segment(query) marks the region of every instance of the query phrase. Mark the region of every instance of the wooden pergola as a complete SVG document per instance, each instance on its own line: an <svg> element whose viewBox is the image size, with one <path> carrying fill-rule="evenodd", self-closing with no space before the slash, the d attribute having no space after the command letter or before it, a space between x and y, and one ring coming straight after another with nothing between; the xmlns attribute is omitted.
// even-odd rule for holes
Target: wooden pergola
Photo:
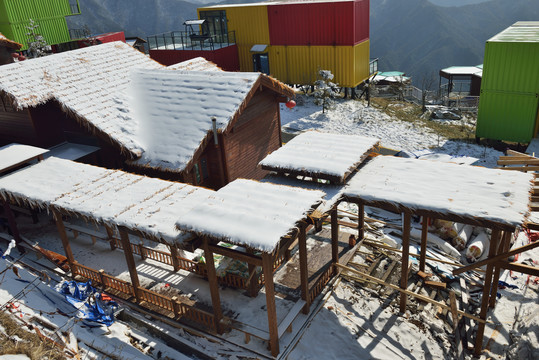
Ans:
<svg viewBox="0 0 539 360"><path fill-rule="evenodd" d="M487 264L474 353L478 355L482 349L484 331L488 308L495 306L497 288L501 269L508 269L538 276L539 270L525 265L507 262L507 257L539 246L538 242L509 251L511 236L517 227L523 224L528 211L529 197L534 176L530 174L512 173L497 170L421 160L379 156L365 165L343 190L343 195L341 200L357 204L358 208L358 224L359 238L363 240L364 224L364 207L368 206L403 214L402 251L400 311L404 313L406 309L409 261L404 260L409 258L411 219L414 214L423 217L419 269L424 272L425 265L429 219L442 219L492 229L489 252L487 259L452 271L455 275ZM336 217L337 205L332 210L332 234L338 234Z"/></svg>
<svg viewBox="0 0 539 360"><path fill-rule="evenodd" d="M269 335L269 342L272 355L276 357L279 353L279 338L288 329L300 309L306 315L309 311L310 302L308 276L306 237L307 217L320 203L324 193L316 191L245 180L236 180L222 188L206 201L201 203L177 222L178 229L196 234L203 238L203 246L206 259L212 259L214 252L249 263L250 279L253 275L256 267L261 267L264 275ZM273 266L275 259L283 252L287 251L296 238L298 239L300 266L301 298L289 315L278 325L273 277ZM207 261L211 294L216 323L220 324L223 319L216 273L212 261ZM244 248L244 252L218 246L221 240Z"/></svg>

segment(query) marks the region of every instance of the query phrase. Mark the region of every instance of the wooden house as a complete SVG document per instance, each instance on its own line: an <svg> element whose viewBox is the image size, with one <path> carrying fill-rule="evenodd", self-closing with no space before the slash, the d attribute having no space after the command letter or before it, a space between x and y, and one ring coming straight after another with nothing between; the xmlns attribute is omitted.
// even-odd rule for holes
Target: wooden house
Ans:
<svg viewBox="0 0 539 360"><path fill-rule="evenodd" d="M0 68L0 145L13 142L53 149L56 155L74 147L80 150L74 155L70 151L68 158L111 168L122 168L142 174L216 188L240 177L259 179L267 172L257 168L257 163L269 153L281 145L279 103L294 95L292 89L267 76L256 73L226 73L202 59L190 61L168 69L123 42L114 42L7 65ZM160 127L149 125L149 131L143 132L138 130L153 121L151 107L159 112L171 104L182 111L174 113L161 113L166 132L159 132ZM127 90L137 87L137 93L145 93L152 102L144 101L135 102ZM155 80L162 77L169 88L160 87ZM169 158L178 155L170 150L181 151L181 160ZM206 69L207 71L182 71L186 68ZM215 130L211 119L216 118ZM197 130L190 134L186 129Z"/></svg>

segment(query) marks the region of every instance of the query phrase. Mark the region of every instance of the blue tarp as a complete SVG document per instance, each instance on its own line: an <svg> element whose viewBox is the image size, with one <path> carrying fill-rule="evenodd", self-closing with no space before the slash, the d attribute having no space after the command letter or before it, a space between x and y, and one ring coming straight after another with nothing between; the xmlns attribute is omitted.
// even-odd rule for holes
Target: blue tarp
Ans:
<svg viewBox="0 0 539 360"><path fill-rule="evenodd" d="M66 300L79 310L79 317L82 318L100 323L110 326L114 321L114 311L118 308L118 304L112 300L105 300L102 295L95 288L91 286L91 281L84 283L73 281L66 281L61 284L58 290L61 294L65 295Z"/></svg>

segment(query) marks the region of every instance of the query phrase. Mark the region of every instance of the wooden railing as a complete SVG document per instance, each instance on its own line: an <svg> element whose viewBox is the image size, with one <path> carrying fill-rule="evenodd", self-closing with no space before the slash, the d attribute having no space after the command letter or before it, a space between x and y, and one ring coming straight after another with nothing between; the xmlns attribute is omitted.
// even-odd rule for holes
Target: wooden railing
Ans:
<svg viewBox="0 0 539 360"><path fill-rule="evenodd" d="M137 288L140 301L164 310L170 311L174 318L178 320L185 318L202 325L211 330L216 331L214 315L208 312L201 310L189 305L179 302L176 297L171 298L141 287ZM98 271L83 265L76 263L73 266L73 275L77 275L92 281L96 285L100 285L109 291L114 290L131 297L135 296L134 287L129 283L104 273L102 270ZM146 304L139 304L143 306Z"/></svg>
<svg viewBox="0 0 539 360"><path fill-rule="evenodd" d="M313 286L309 291L309 303L312 303L317 296L322 292L325 286L329 281L332 277L334 273L334 267L330 265L321 275Z"/></svg>

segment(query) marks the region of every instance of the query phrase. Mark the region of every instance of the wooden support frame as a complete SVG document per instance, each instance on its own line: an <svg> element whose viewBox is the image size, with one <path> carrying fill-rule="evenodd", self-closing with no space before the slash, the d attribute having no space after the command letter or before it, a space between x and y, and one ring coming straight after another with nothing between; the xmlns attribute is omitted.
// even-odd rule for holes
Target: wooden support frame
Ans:
<svg viewBox="0 0 539 360"><path fill-rule="evenodd" d="M220 335L223 331L221 324L221 320L223 319L222 309L220 300L218 280L215 268L214 258L212 249L210 245L207 237L203 237L203 246L204 254L206 261L206 266L210 290L216 330Z"/></svg>
<svg viewBox="0 0 539 360"><path fill-rule="evenodd" d="M490 295L489 307L494 308L495 306L498 287L499 277L500 277L501 267L498 263L494 263L494 272L493 276L492 287ZM497 253L503 253L509 251L511 236L512 234L506 231L504 231L501 237L498 248Z"/></svg>
<svg viewBox="0 0 539 360"><path fill-rule="evenodd" d="M309 298L308 270L308 262L306 240L306 225L302 223L299 230L300 230L298 238L299 242L298 244L299 250L299 258L301 290L301 297L306 303L302 311L304 314L308 314L310 305Z"/></svg>
<svg viewBox="0 0 539 360"><path fill-rule="evenodd" d="M248 288L247 292L250 297L256 297L258 293L258 277L256 273L256 270L257 266L253 264L249 263L248 262L248 267L249 277L247 281L248 283ZM248 248L246 250L247 253L252 255L254 252L252 249Z"/></svg>
<svg viewBox="0 0 539 360"><path fill-rule="evenodd" d="M484 283L482 297L481 307L479 317L485 321L486 317L489 305L489 297L492 285L492 280L494 267L491 261L487 266L486 273L484 279ZM476 335L476 341L474 351L474 356L479 356L481 352L483 344L483 339L485 327L485 323L478 323L478 327ZM495 257L497 250L497 245L500 240L502 232L497 229L493 229L491 237L489 251L489 258Z"/></svg>
<svg viewBox="0 0 539 360"><path fill-rule="evenodd" d="M331 209L330 213L331 219L331 230L332 256L332 260L333 264L335 264L339 262L338 246L339 238L339 233L338 212L337 205L336 205Z"/></svg>
<svg viewBox="0 0 539 360"><path fill-rule="evenodd" d="M258 266L262 266L262 259L258 256L251 254L228 248L217 246L219 245L208 244L209 249L214 253L215 253L235 259L246 262L246 263Z"/></svg>
<svg viewBox="0 0 539 360"><path fill-rule="evenodd" d="M363 201L359 201L357 202L358 210L358 237L357 241L359 242L359 241L363 240L364 236L365 220L364 209L365 205Z"/></svg>
<svg viewBox="0 0 539 360"><path fill-rule="evenodd" d="M539 267L531 266L518 263L513 263L503 260L499 260L501 261L496 262L501 268L510 270L514 271L533 276L539 276Z"/></svg>
<svg viewBox="0 0 539 360"><path fill-rule="evenodd" d="M411 214L409 211L405 211L403 220L402 249L402 259L400 288L406 291L408 282L409 252L410 235L411 225ZM405 313L406 309L407 295L405 292L401 292L400 303L400 312Z"/></svg>
<svg viewBox="0 0 539 360"><path fill-rule="evenodd" d="M422 226L421 238L420 255L419 267L420 271L425 271L426 255L427 242L428 232L428 224L430 220L428 217L423 217L422 220L423 221Z"/></svg>
<svg viewBox="0 0 539 360"><path fill-rule="evenodd" d="M131 281L134 291L135 298L138 304L141 301L139 289L140 287L140 283L132 250L130 242L127 228L119 226L118 228L123 249L124 254L130 275Z"/></svg>
<svg viewBox="0 0 539 360"><path fill-rule="evenodd" d="M270 340L270 348L272 356L276 357L280 353L279 346L278 327L275 300L275 295L273 279L273 258L271 254L263 253L262 256L262 264L265 282L266 303Z"/></svg>
<svg viewBox="0 0 539 360"><path fill-rule="evenodd" d="M70 269L73 271L73 265L75 262L73 254L70 245L62 218L62 216L56 209L52 209L53 218L54 218L62 243Z"/></svg>
<svg viewBox="0 0 539 360"><path fill-rule="evenodd" d="M173 267L175 272L178 272L181 268L178 259L179 254L176 245L169 245Z"/></svg>

